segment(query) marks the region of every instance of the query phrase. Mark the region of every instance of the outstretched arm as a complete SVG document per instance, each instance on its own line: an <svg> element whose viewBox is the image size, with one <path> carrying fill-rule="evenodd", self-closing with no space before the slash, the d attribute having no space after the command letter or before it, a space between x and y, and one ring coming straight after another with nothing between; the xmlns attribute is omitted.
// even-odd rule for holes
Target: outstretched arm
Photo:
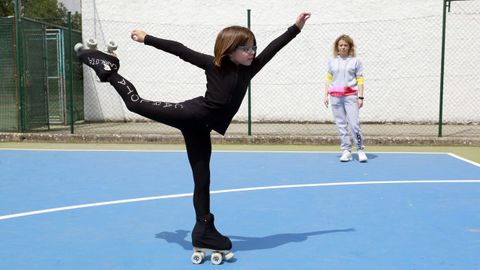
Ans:
<svg viewBox="0 0 480 270"><path fill-rule="evenodd" d="M203 69L206 69L207 65L213 61L213 57L208 55L197 52L189 48L178 42L159 38L149 35L142 30L133 30L131 33L131 37L134 41L155 47L156 48L175 55L179 57L183 60Z"/></svg>
<svg viewBox="0 0 480 270"><path fill-rule="evenodd" d="M297 37L296 36L304 26L306 21L310 18L311 13L303 12L297 18L295 24L288 28L288 29L285 33L278 37L274 40L257 56L252 64L252 72L253 70L252 77L263 68L263 66L271 60L275 54L279 51L294 38Z"/></svg>

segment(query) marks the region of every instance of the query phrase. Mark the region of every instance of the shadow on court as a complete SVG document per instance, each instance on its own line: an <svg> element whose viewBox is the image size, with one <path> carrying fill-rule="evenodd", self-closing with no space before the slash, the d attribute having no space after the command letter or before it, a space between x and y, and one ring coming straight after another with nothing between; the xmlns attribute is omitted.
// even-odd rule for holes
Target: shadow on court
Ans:
<svg viewBox="0 0 480 270"><path fill-rule="evenodd" d="M331 230L300 233L293 233L277 234L268 236L260 237L230 236L233 246L233 251L246 251L257 250L270 249L291 243L296 243L306 241L309 237L327 234L337 233L354 232L356 229L350 228L348 229ZM162 239L170 243L177 244L186 250L191 250L192 246L191 242L186 240L187 236L189 236L189 231L183 230L177 230L174 232L162 232L155 235L155 238Z"/></svg>

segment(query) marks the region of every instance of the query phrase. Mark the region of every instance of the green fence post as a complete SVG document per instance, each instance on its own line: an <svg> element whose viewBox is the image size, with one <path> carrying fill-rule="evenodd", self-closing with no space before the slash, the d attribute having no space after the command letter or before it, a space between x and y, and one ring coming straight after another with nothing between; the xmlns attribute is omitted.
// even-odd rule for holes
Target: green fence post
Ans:
<svg viewBox="0 0 480 270"><path fill-rule="evenodd" d="M456 1L467 1L465 0L444 0L443 7L443 14L442 35L441 64L440 87L440 91L439 114L439 118L438 137L442 137L443 121L443 103L444 81L444 73L445 57L446 29L447 9L449 13L450 12L451 2Z"/></svg>
<svg viewBox="0 0 480 270"><path fill-rule="evenodd" d="M23 71L23 48L22 43L21 20L21 11L20 0L15 0L15 28L16 50L17 74L17 82L18 100L19 120L19 124L20 132L25 132L26 128L25 127L25 122L24 99L24 85L23 78L24 80Z"/></svg>
<svg viewBox="0 0 480 270"><path fill-rule="evenodd" d="M249 81L248 88L248 135L250 136L252 135L252 131L251 124L252 126L251 117L251 84ZM251 27L251 10L249 9L247 9L247 24L249 30Z"/></svg>
<svg viewBox="0 0 480 270"><path fill-rule="evenodd" d="M447 8L450 4L449 0L444 0L443 7L443 13L442 34L442 39L441 60L441 68L440 81L439 114L438 136L438 137L442 137L442 132L443 112L443 101L444 79L444 75L445 53L445 42L446 36L445 38L446 28L446 16Z"/></svg>
<svg viewBox="0 0 480 270"><path fill-rule="evenodd" d="M72 47L73 49L72 40L72 29L71 12L68 12L68 22L66 54L67 63L68 67L67 80L67 85L68 107L68 116L70 127L70 133L73 134L74 132L74 120L73 97L73 75L72 52Z"/></svg>

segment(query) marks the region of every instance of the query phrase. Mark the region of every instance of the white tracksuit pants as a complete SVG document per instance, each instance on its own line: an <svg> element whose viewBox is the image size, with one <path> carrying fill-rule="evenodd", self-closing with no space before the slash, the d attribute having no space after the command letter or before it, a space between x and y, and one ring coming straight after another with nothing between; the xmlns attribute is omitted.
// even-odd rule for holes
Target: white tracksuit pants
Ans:
<svg viewBox="0 0 480 270"><path fill-rule="evenodd" d="M330 96L330 102L335 120L338 130L341 141L341 149L352 151L352 146L347 127L349 127L357 150L363 150L364 147L363 142L363 138L360 126L359 111L356 95L352 95L348 96Z"/></svg>

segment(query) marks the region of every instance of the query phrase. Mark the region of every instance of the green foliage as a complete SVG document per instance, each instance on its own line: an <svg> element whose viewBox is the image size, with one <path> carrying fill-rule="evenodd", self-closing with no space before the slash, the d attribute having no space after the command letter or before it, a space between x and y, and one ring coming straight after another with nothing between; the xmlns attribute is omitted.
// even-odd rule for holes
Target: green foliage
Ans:
<svg viewBox="0 0 480 270"><path fill-rule="evenodd" d="M22 10L22 16L57 25L64 26L68 26L68 11L64 5L56 0L21 0ZM14 16L14 0L0 0L0 17ZM77 29L81 29L81 14L77 12L71 15L72 23L72 28Z"/></svg>
<svg viewBox="0 0 480 270"><path fill-rule="evenodd" d="M81 14L78 12L74 12L76 13L72 14L71 18L72 22L72 27L73 29L77 29L80 30L81 28Z"/></svg>
<svg viewBox="0 0 480 270"><path fill-rule="evenodd" d="M14 2L11 0L1 0L0 5L0 17L4 17L13 16L14 14Z"/></svg>
<svg viewBox="0 0 480 270"><path fill-rule="evenodd" d="M66 15L67 11L63 4L57 2L57 0L23 0L24 8L24 16L40 20L44 20L50 23L58 24L62 24Z"/></svg>

